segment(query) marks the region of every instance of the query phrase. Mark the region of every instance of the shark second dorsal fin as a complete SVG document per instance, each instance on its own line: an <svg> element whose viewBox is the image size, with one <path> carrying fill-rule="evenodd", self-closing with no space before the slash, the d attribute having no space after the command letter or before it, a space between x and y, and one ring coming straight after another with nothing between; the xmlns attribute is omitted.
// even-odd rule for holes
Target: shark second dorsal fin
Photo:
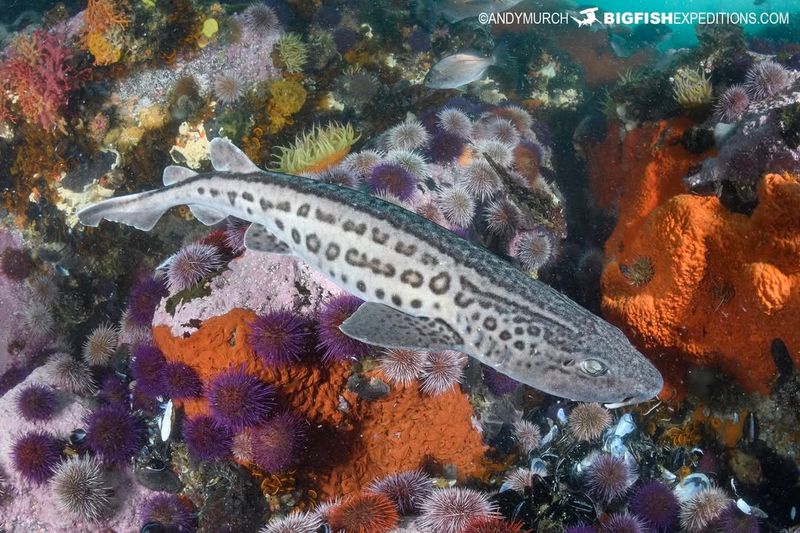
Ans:
<svg viewBox="0 0 800 533"><path fill-rule="evenodd" d="M168 186L180 182L197 175L197 173L190 169L185 167L174 165L166 166L163 172L163 185Z"/></svg>
<svg viewBox="0 0 800 533"><path fill-rule="evenodd" d="M419 349L431 351L448 350L459 350L463 348L463 339L443 320L424 317L416 317L402 312L383 304L371 302L365 302L346 320L340 326L340 330L351 338L370 344L387 348Z"/></svg>
<svg viewBox="0 0 800 533"><path fill-rule="evenodd" d="M244 242L246 248L262 252L280 255L290 255L291 251L288 245L278 239L263 226L259 224L252 223L245 233Z"/></svg>
<svg viewBox="0 0 800 533"><path fill-rule="evenodd" d="M247 173L260 172L261 170L237 147L227 139L223 138L216 138L210 141L210 157L213 168L218 171L227 172Z"/></svg>

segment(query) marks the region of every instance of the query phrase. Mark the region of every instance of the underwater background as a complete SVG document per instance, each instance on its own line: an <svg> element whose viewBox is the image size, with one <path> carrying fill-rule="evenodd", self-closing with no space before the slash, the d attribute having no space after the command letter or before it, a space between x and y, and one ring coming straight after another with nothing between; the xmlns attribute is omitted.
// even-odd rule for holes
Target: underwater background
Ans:
<svg viewBox="0 0 800 533"><path fill-rule="evenodd" d="M800 8L785 0L573 4L530 0L441 0L437 2L281 0L229 3L189 0L94 0L64 3L0 1L0 425L0 531L463 533L550 532L800 532ZM106 221L95 228L80 224L79 211L113 197L160 188L171 164L211 172L211 139L227 137L261 168L357 189L407 209L490 251L616 326L661 371L665 386L654 399L618 408L558 398L522 384L460 352L377 348L348 337L338 328L362 304L309 265L290 256L264 253L244 246L249 222L230 217L212 223L190 205L173 208L148 232ZM748 24L576 24L592 12L751 12ZM561 23L525 22L525 14L561 14ZM781 23L760 24L762 14L786 14Z"/></svg>

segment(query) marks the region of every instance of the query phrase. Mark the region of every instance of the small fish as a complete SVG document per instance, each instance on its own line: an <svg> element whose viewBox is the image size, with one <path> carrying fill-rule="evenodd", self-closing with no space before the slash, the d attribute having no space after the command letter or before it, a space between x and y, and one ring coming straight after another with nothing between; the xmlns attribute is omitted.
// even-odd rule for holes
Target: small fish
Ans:
<svg viewBox="0 0 800 533"><path fill-rule="evenodd" d="M634 348L620 330L485 249L460 237L423 217L360 191L307 178L261 170L227 139L214 138L209 145L213 171L200 173L173 164L164 170L164 188L109 199L81 210L77 217L85 226L96 226L104 219L150 231L168 209L186 203L198 220L210 226L230 216L253 222L245 235L245 245L252 250L276 254L291 254L300 258L343 289L365 301L339 328L352 338L380 347L426 350L455 350L464 352L516 380L557 396L574 400L606 403L613 407L647 401L660 391L664 381L656 368Z"/></svg>
<svg viewBox="0 0 800 533"><path fill-rule="evenodd" d="M432 12L437 15L442 15L449 23L454 23L464 19L476 17L483 13L497 13L505 11L512 8L523 0L442 0L440 1L431 3Z"/></svg>
<svg viewBox="0 0 800 533"><path fill-rule="evenodd" d="M483 78L488 68L498 63L498 54L494 53L488 57L472 51L464 51L445 57L432 66L424 79L424 85L429 88L436 89L455 89Z"/></svg>

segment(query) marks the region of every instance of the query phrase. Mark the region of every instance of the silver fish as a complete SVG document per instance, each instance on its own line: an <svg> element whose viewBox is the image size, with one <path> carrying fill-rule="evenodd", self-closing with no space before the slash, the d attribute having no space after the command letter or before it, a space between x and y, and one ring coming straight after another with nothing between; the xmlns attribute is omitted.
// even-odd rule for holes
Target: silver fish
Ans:
<svg viewBox="0 0 800 533"><path fill-rule="evenodd" d="M497 58L495 54L487 57L471 51L457 53L444 58L431 67L424 80L424 86L435 89L454 89L473 82L482 79L489 67L497 64Z"/></svg>
<svg viewBox="0 0 800 533"><path fill-rule="evenodd" d="M448 22L453 23L468 18L476 17L483 13L496 13L505 11L519 4L523 0L443 0L434 4L434 10L443 16Z"/></svg>
<svg viewBox="0 0 800 533"><path fill-rule="evenodd" d="M291 254L302 259L345 290L366 301L339 328L350 337L381 347L429 350L459 350L521 382L551 394L575 400L625 405L645 401L660 392L663 380L656 368L633 347L622 332L546 285L535 280L497 256L418 215L360 191L305 178L261 170L227 139L212 139L210 155L214 171L199 174L181 166L168 166L164 172L164 188L109 199L79 211L78 218L86 226L96 226L104 219L150 230L167 209L186 203L201 222L213 225L228 215L253 222L245 237L246 247L270 253Z"/></svg>

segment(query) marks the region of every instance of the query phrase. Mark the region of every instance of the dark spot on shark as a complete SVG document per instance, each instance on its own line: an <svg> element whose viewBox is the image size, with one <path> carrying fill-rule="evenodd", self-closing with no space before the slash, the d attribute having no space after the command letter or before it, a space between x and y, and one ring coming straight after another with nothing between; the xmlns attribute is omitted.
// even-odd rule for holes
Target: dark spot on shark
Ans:
<svg viewBox="0 0 800 533"><path fill-rule="evenodd" d="M379 244L385 244L388 240L390 236L388 233L384 233L378 228L376 227L372 229L372 240Z"/></svg>
<svg viewBox="0 0 800 533"><path fill-rule="evenodd" d="M205 193L205 189L202 187L198 187L197 190L197 194L202 195L206 194Z"/></svg>
<svg viewBox="0 0 800 533"><path fill-rule="evenodd" d="M254 198L252 194L248 192L243 192L241 195L243 200L250 202L254 202Z"/></svg>
<svg viewBox="0 0 800 533"><path fill-rule="evenodd" d="M504 330L500 332L499 337L501 340L506 341L510 340L512 338L512 334L508 331Z"/></svg>
<svg viewBox="0 0 800 533"><path fill-rule="evenodd" d="M401 306L402 304L402 300L400 296L395 294L396 295L392 295L391 299L392 303L396 305L397 306Z"/></svg>
<svg viewBox="0 0 800 533"><path fill-rule="evenodd" d="M287 213L291 211L291 207L289 202L287 201L283 201L285 202L279 202L276 206L277 209L281 211L287 212Z"/></svg>
<svg viewBox="0 0 800 533"><path fill-rule="evenodd" d="M394 266L390 264L384 264L383 269L383 275L389 278L393 277L396 273L396 270Z"/></svg>
<svg viewBox="0 0 800 533"><path fill-rule="evenodd" d="M227 194L229 201L232 207L235 203L235 200L237 196L237 193L234 191L229 191Z"/></svg>
<svg viewBox="0 0 800 533"><path fill-rule="evenodd" d="M400 277L401 282L405 283L409 285L414 288L418 288L424 283L424 279L421 273L413 270L405 270Z"/></svg>
<svg viewBox="0 0 800 533"><path fill-rule="evenodd" d="M266 212L267 211L272 208L272 203L265 199L266 198L261 198L260 201L260 206L262 210Z"/></svg>
<svg viewBox="0 0 800 533"><path fill-rule="evenodd" d="M291 232L291 237L295 244L300 244L301 238L299 231L296 229L292 229Z"/></svg>
<svg viewBox="0 0 800 533"><path fill-rule="evenodd" d="M496 319L492 317L487 317L484 319L483 326L484 328L490 331L494 331L496 329L497 325Z"/></svg>
<svg viewBox="0 0 800 533"><path fill-rule="evenodd" d="M375 294L377 298L382 300L385 296L385 292L383 289L379 288L375 290Z"/></svg>
<svg viewBox="0 0 800 533"><path fill-rule="evenodd" d="M420 260L423 265L430 266L437 266L439 263L438 259L437 259L433 256L427 253L423 253L421 258Z"/></svg>
<svg viewBox="0 0 800 533"><path fill-rule="evenodd" d="M338 257L340 252L340 248L338 244L330 242L326 249L325 255L327 260L333 261Z"/></svg>
<svg viewBox="0 0 800 533"><path fill-rule="evenodd" d="M359 291L364 292L367 290L365 282L363 280L359 280L356 284L356 287Z"/></svg>
<svg viewBox="0 0 800 533"><path fill-rule="evenodd" d="M525 344L523 341L519 340L518 340L513 343L513 347L518 350L523 350L525 346Z"/></svg>
<svg viewBox="0 0 800 533"><path fill-rule="evenodd" d="M401 254L409 257L413 255L416 251L416 246L412 244L407 245L403 243L398 241L395 247L395 251Z"/></svg>
<svg viewBox="0 0 800 533"><path fill-rule="evenodd" d="M524 329L521 327L517 326L516 328L515 326L514 333L517 335L521 335L524 333Z"/></svg>
<svg viewBox="0 0 800 533"><path fill-rule="evenodd" d="M212 188L211 188L209 192L210 192L210 195L215 198L219 196L220 193L219 190Z"/></svg>
<svg viewBox="0 0 800 533"><path fill-rule="evenodd" d="M315 211L315 218L320 221L330 224L336 224L336 217L332 214L324 212L318 208Z"/></svg>
<svg viewBox="0 0 800 533"><path fill-rule="evenodd" d="M429 283L429 287L434 294L440 295L445 294L449 290L450 286L450 275L446 272L442 272L431 278Z"/></svg>
<svg viewBox="0 0 800 533"><path fill-rule="evenodd" d="M281 219L275 219L274 222L277 228L282 231L283 229L284 231L284 225Z"/></svg>
<svg viewBox="0 0 800 533"><path fill-rule="evenodd" d="M320 240L316 234L311 233L306 236L306 245L307 249L313 253L317 253L321 246Z"/></svg>
<svg viewBox="0 0 800 533"><path fill-rule="evenodd" d="M477 312L473 312L470 318L472 321L477 322L480 318L480 313L476 311Z"/></svg>
<svg viewBox="0 0 800 533"><path fill-rule="evenodd" d="M417 309L421 308L422 304L421 300L417 299L412 299L414 300L411 300L410 304L412 308Z"/></svg>
<svg viewBox="0 0 800 533"><path fill-rule="evenodd" d="M299 207L297 212L297 216L305 218L306 217L307 217L310 211L310 205L308 204L304 204Z"/></svg>
<svg viewBox="0 0 800 533"><path fill-rule="evenodd" d="M344 232L354 232L359 235L363 235L366 231L367 227L365 223L361 223L357 224L349 219L344 222L343 227Z"/></svg>
<svg viewBox="0 0 800 533"><path fill-rule="evenodd" d="M458 292L455 297L455 304L460 307L465 308L473 304L475 300L472 298L467 298L464 292Z"/></svg>
<svg viewBox="0 0 800 533"><path fill-rule="evenodd" d="M253 211L251 207L247 207L246 210L246 212L249 214L247 215L252 215L253 213Z"/></svg>

